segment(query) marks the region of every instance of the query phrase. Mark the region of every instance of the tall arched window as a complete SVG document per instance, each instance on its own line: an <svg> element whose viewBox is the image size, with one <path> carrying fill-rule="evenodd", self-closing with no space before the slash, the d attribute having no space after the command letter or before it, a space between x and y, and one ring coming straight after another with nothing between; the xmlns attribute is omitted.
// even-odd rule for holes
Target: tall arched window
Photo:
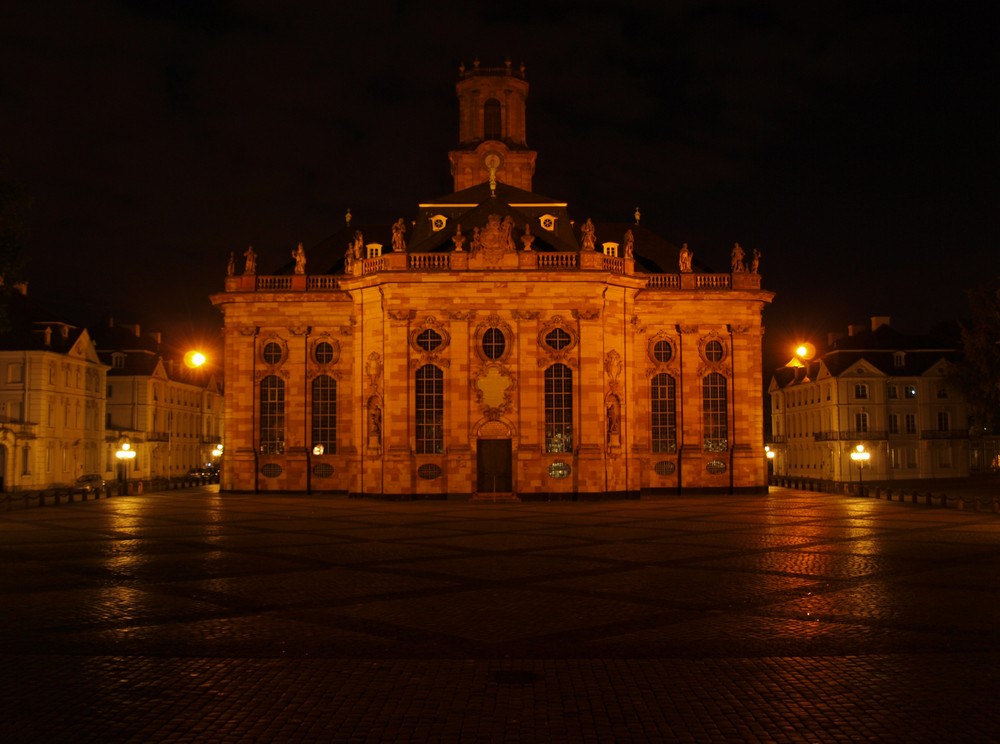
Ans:
<svg viewBox="0 0 1000 744"><path fill-rule="evenodd" d="M444 392L443 371L435 365L424 365L416 371L415 385L416 399L415 403L416 427L416 453L421 454L430 454L443 453L443 426L444 409L443 396Z"/></svg>
<svg viewBox="0 0 1000 744"><path fill-rule="evenodd" d="M704 451L724 451L728 450L727 395L727 380L721 373L711 373L703 379L703 417Z"/></svg>
<svg viewBox="0 0 1000 744"><path fill-rule="evenodd" d="M489 140L500 140L502 136L501 127L501 103L496 99L488 99L484 105L484 139Z"/></svg>
<svg viewBox="0 0 1000 744"><path fill-rule="evenodd" d="M260 404L259 409L260 453L265 454L284 454L284 413L285 385L283 380L275 375L267 375L260 382Z"/></svg>
<svg viewBox="0 0 1000 744"><path fill-rule="evenodd" d="M328 375L319 375L312 381L312 445L316 453L332 454L336 452L336 441L337 389L336 380ZM316 447L323 447L319 452Z"/></svg>
<svg viewBox="0 0 1000 744"><path fill-rule="evenodd" d="M568 366L558 363L546 368L544 376L545 443L547 452L573 452L573 406L572 371Z"/></svg>
<svg viewBox="0 0 1000 744"><path fill-rule="evenodd" d="M651 380L651 435L653 452L675 452L677 447L676 440L676 387L674 378L666 373L660 373L653 376Z"/></svg>

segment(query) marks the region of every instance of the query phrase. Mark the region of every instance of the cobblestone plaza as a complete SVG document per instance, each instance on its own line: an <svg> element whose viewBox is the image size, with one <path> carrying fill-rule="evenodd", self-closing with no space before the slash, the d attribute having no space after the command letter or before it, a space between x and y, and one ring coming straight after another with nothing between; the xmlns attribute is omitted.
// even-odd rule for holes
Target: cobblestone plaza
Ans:
<svg viewBox="0 0 1000 744"><path fill-rule="evenodd" d="M0 512L2 679L0 741L986 741L1000 738L1000 711L994 701L1000 657L1000 520L994 515L775 488L766 496L703 496L635 501L485 504L450 501L389 502L276 495L219 495L217 486Z"/></svg>

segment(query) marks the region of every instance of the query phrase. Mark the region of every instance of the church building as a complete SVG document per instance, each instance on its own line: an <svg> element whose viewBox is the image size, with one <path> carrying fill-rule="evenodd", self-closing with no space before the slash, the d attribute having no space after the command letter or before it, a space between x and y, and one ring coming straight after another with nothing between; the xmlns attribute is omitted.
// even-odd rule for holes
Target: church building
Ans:
<svg viewBox="0 0 1000 744"><path fill-rule="evenodd" d="M523 68L485 66L459 69L459 144L449 155L454 193L422 200L392 225L358 224L349 213L341 230L318 246L298 246L278 268L260 273L254 248L230 259L224 291L211 297L224 316L225 439L221 479L222 491L332 493L384 498L467 498L493 501L601 498L714 491L756 494L767 489L763 434L762 311L774 294L761 289L758 251L748 256L738 244L719 253L730 269L722 274L702 271L685 243L679 250L635 221L604 223L571 212L568 202L533 192L536 154L526 143L527 84Z"/></svg>

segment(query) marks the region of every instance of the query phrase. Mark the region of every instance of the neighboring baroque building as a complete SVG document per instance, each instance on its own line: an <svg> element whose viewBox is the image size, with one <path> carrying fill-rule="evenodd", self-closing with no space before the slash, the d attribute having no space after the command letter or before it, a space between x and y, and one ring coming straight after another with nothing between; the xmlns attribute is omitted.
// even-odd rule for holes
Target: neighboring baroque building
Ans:
<svg viewBox="0 0 1000 744"><path fill-rule="evenodd" d="M525 143L525 73L507 66L462 69L457 86L460 119L458 147L449 154L455 192L418 202L416 212L390 226L358 225L348 213L344 229L317 246L295 248L286 264L259 274L255 250L231 258L224 291L211 298L224 315L226 403L223 491L343 492L362 496L536 499L696 491L760 492L766 488L761 371L762 309L774 296L760 287L759 254L734 246L726 273L702 273L686 245L679 250L634 221L606 224L571 220L567 202L532 193L536 154Z"/></svg>
<svg viewBox="0 0 1000 744"><path fill-rule="evenodd" d="M860 444L871 455L859 477L866 479L884 479L957 477L969 474L969 425L965 402L959 390L949 381L949 374L959 355L955 340L944 335L906 336L891 328L887 317L872 317L870 329L854 326L847 337L831 338L828 350L817 358L777 370L770 384L774 475L846 481L859 479L858 466L850 457Z"/></svg>
<svg viewBox="0 0 1000 744"><path fill-rule="evenodd" d="M164 359L161 349L161 338L159 333L142 334L139 325L116 325L112 322L94 331L95 341L101 359L108 367L107 380L106 427L110 444L103 465L105 472L133 479L168 478L182 476L190 470L212 464L219 456L213 454L222 441L223 396L221 383L210 368L190 369L179 360ZM127 440L137 456L127 464L127 474L116 473L115 451L120 443Z"/></svg>
<svg viewBox="0 0 1000 744"><path fill-rule="evenodd" d="M104 401L106 366L100 362L87 329L53 318L29 301L26 285L20 285L6 306L10 330L0 335L0 492L46 488L56 485L70 485L82 474L101 472L103 452L105 448Z"/></svg>

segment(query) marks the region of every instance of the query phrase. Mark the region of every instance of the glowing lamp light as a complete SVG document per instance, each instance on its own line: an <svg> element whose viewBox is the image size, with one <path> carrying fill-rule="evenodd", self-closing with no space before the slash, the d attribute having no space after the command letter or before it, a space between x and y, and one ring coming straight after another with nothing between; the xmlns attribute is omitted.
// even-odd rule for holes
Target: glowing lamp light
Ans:
<svg viewBox="0 0 1000 744"><path fill-rule="evenodd" d="M203 366L207 361L207 356L202 352L195 350L191 350L186 353L184 357L184 362L187 367L194 369Z"/></svg>
<svg viewBox="0 0 1000 744"><path fill-rule="evenodd" d="M803 342L795 348L795 356L800 359L808 361L814 357L816 352L815 346L811 343L807 342Z"/></svg>
<svg viewBox="0 0 1000 744"><path fill-rule="evenodd" d="M864 445L860 444L856 446L855 451L851 452L850 455L851 459L861 467L870 460L871 453L865 450Z"/></svg>
<svg viewBox="0 0 1000 744"><path fill-rule="evenodd" d="M765 454L768 460L773 460L775 457L775 453L769 445L765 445Z"/></svg>
<svg viewBox="0 0 1000 744"><path fill-rule="evenodd" d="M120 448L115 454L116 458L123 461L134 459L136 456L136 452L131 449L131 444L128 442L123 442L120 447Z"/></svg>

